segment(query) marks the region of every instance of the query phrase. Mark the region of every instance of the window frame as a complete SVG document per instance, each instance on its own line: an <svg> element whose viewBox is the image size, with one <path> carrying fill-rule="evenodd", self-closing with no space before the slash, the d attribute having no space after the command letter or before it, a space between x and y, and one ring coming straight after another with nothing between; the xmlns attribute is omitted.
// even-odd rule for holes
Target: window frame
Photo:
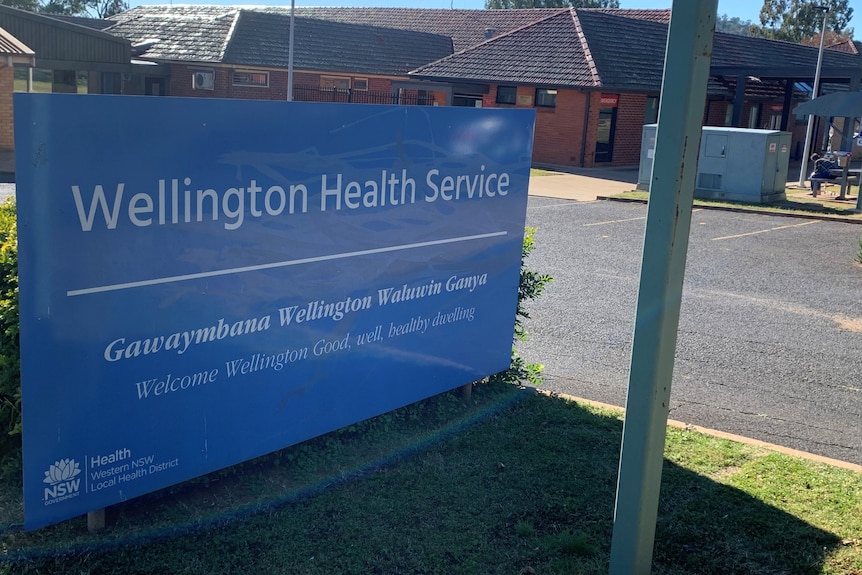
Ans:
<svg viewBox="0 0 862 575"><path fill-rule="evenodd" d="M369 79L364 77L358 77L352 79L351 84L351 89L358 91L369 91ZM364 83L364 88L357 84L359 83Z"/></svg>
<svg viewBox="0 0 862 575"><path fill-rule="evenodd" d="M556 102L558 91L557 89L549 88L536 88L534 102L535 107L548 108L556 108ZM540 94L547 97L552 95L552 103L546 103L544 97L540 97Z"/></svg>
<svg viewBox="0 0 862 575"><path fill-rule="evenodd" d="M498 85L496 93L495 101L497 104L512 105L517 105L517 86L502 85ZM511 89L511 100L507 99L505 100L501 99L501 90L506 89L507 93Z"/></svg>
<svg viewBox="0 0 862 575"><path fill-rule="evenodd" d="M240 69L235 69L232 73L232 86L256 88L270 88L270 75L268 71ZM265 83L256 83L251 79L257 75L261 75L265 78ZM251 81L247 82L237 81L237 76L241 76L246 74Z"/></svg>
<svg viewBox="0 0 862 575"><path fill-rule="evenodd" d="M336 90L350 90L352 87L352 81L351 77L347 76L320 75L319 85L321 89ZM346 82L346 87L340 87L338 84L342 82ZM334 84L333 86L326 85L328 81Z"/></svg>

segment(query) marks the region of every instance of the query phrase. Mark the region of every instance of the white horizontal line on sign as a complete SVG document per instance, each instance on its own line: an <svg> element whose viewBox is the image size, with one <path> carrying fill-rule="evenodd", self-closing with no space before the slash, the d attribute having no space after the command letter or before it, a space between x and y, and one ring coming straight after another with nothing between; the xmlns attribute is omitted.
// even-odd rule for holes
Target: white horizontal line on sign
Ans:
<svg viewBox="0 0 862 575"><path fill-rule="evenodd" d="M68 297L114 291L175 282L270 269L367 255L405 250L423 247L476 240L507 235L507 231L496 232L428 241L334 254L249 266L159 278L66 291Z"/></svg>

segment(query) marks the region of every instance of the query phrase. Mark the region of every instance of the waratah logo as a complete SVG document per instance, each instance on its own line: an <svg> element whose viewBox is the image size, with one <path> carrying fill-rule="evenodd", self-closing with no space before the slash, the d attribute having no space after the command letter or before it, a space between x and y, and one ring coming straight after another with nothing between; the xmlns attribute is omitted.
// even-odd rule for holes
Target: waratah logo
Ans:
<svg viewBox="0 0 862 575"><path fill-rule="evenodd" d="M66 458L53 463L45 473L44 482L53 485L69 480L77 476L81 471L77 462L73 459Z"/></svg>

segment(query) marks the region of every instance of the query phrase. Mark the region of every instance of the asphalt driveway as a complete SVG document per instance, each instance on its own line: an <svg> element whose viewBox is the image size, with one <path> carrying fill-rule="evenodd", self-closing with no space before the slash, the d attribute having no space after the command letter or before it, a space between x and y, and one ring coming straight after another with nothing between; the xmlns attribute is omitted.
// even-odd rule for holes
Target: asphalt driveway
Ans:
<svg viewBox="0 0 862 575"><path fill-rule="evenodd" d="M671 418L862 465L862 268L854 261L862 225L698 209L693 215L670 411ZM530 197L527 224L537 228L536 248L526 264L532 269L552 275L555 279L542 297L530 306L532 318L526 323L531 338L519 347L526 360L545 364L545 389L621 406L625 403L646 209L646 205L611 202L578 202L552 198Z"/></svg>

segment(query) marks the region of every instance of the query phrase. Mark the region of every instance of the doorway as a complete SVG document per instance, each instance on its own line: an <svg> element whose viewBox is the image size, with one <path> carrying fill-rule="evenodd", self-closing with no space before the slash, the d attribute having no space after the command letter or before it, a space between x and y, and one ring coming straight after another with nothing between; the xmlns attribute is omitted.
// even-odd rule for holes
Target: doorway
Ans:
<svg viewBox="0 0 862 575"><path fill-rule="evenodd" d="M145 77L145 95L160 96L166 95L165 86L165 78L161 77Z"/></svg>
<svg viewBox="0 0 862 575"><path fill-rule="evenodd" d="M616 125L617 107L602 107L599 111L598 124L596 138L595 163L604 163L611 162L613 158L613 145Z"/></svg>

